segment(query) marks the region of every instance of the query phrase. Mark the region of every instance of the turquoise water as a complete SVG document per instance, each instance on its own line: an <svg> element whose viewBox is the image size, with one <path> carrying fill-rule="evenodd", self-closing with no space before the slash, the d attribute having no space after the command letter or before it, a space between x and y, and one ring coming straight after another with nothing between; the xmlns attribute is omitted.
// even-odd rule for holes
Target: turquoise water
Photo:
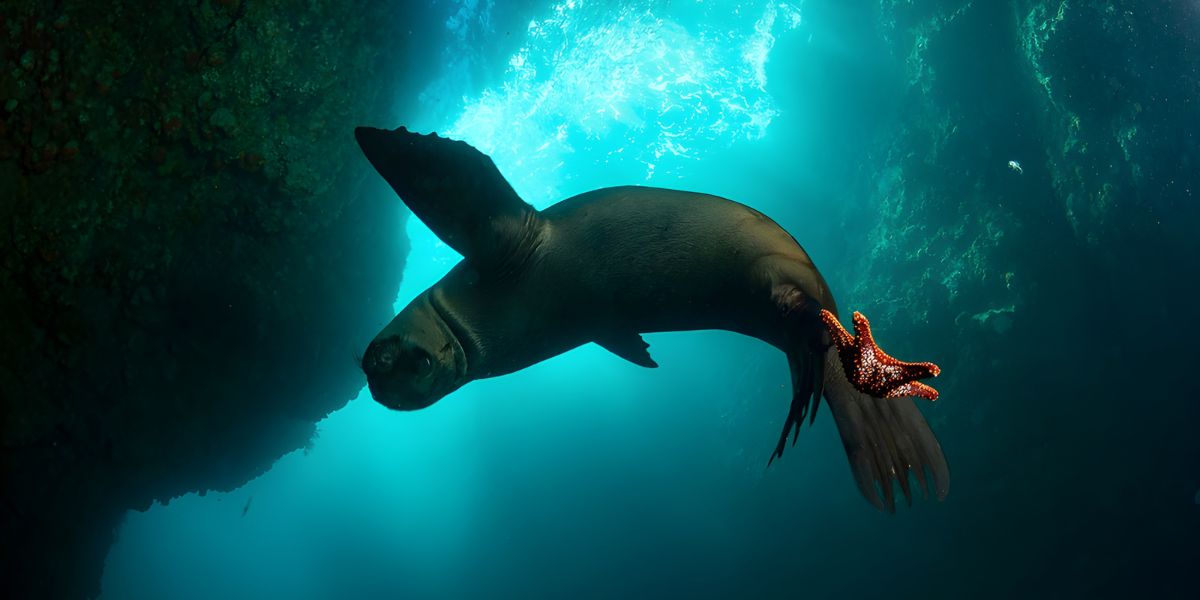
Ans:
<svg viewBox="0 0 1200 600"><path fill-rule="evenodd" d="M1147 514L1154 502L1084 517L1089 502L1108 507L1104 482L1086 494L1021 487L1013 472L1071 465L1070 442L1047 446L1041 429L1021 428L1039 394L996 393L997 386L1016 386L999 372L971 382L951 378L938 405L922 405L950 460L954 480L947 502L922 501L892 517L875 511L859 496L827 408L782 461L765 468L788 406L786 359L764 343L719 331L647 335L659 370L639 369L592 344L504 378L474 382L428 409L413 413L390 412L363 394L319 423L319 437L237 491L186 496L128 515L106 563L102 598L511 598L931 596L962 597L1036 588L1061 597L1095 589L1104 578L1074 581L1101 564L1136 566L1138 560L1079 549L1101 533L1091 519L1113 514ZM919 116L904 113L904 57L889 56L871 10L814 2L496 2L434 3L407 26L433 31L438 43L421 81L398 82L397 115L363 115L363 125L410 127L463 139L492 156L519 194L539 209L591 188L632 183L703 191L739 200L773 217L805 246L844 303L904 304L887 281L869 282L853 269L886 245L864 246L862 189L885 191L891 179L862 171L860 157L884 135ZM443 275L459 258L416 219L408 219L411 247L396 310ZM1028 176L1043 157L1024 140L997 150L973 168L993 171L997 189L1021 185L1005 163L1021 160ZM943 343L901 338L881 325L876 337L906 358L936 360L949 370L965 356L907 356ZM977 306L979 322L1001 315L982 336L1008 332L1006 298ZM1197 471L1170 473L1179 482L1173 510L1191 511ZM960 328L973 317L935 313L929 321ZM929 285L942 293L955 284L939 277ZM1005 352L1020 353L1019 338Z"/></svg>

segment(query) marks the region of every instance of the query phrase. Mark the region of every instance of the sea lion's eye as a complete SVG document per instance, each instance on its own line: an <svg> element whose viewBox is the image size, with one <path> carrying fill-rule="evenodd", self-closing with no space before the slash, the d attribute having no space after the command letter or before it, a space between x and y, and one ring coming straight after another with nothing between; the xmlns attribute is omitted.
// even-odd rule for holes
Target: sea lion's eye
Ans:
<svg viewBox="0 0 1200 600"><path fill-rule="evenodd" d="M420 375L428 375L432 370L432 360L430 356L422 350L416 362L416 372Z"/></svg>

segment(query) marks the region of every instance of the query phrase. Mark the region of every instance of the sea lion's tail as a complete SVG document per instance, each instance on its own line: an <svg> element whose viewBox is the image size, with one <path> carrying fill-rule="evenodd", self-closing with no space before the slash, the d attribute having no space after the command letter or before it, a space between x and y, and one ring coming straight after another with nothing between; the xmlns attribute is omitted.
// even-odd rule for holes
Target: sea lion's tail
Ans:
<svg viewBox="0 0 1200 600"><path fill-rule="evenodd" d="M879 509L895 512L894 478L909 505L912 497L909 473L913 475L921 489L923 496L928 497L931 485L938 500L944 499L948 492L949 469L939 443L911 397L878 398L859 391L847 380L837 349L831 346L824 354L824 395L831 409L859 489L868 500Z"/></svg>

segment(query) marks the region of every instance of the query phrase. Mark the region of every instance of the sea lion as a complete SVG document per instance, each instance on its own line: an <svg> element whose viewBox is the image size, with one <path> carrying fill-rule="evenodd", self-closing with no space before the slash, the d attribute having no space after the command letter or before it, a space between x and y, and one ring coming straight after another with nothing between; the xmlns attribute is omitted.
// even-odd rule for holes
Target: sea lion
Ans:
<svg viewBox="0 0 1200 600"><path fill-rule="evenodd" d="M614 187L579 194L539 212L519 198L489 157L463 142L399 129L392 131L359 127L354 134L365 156L418 218L464 258L445 277L417 297L378 334L363 354L362 364L373 399L394 410L423 409L470 381L511 373L592 341L639 366L656 367L641 333L713 329L728 330L761 339L786 353L791 371L793 402L771 461L783 453L789 432L794 438L805 418L813 419L822 396L829 402L860 490L877 508L894 510L893 478L911 504L910 471L927 497L926 469L939 500L948 492L948 469L941 448L910 396L936 397L936 392L914 380L937 374L936 365L895 361L874 344L866 318L854 313L855 337L840 327L835 300L821 274L795 239L771 219L750 207L712 195L646 187Z"/></svg>

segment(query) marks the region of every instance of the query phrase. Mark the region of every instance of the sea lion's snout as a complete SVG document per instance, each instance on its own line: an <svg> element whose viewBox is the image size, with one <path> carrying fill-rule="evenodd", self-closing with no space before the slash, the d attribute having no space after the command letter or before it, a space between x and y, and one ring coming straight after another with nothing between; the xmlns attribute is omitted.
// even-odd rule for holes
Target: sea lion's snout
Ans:
<svg viewBox="0 0 1200 600"><path fill-rule="evenodd" d="M362 358L362 369L367 376L370 392L377 401L391 409L400 410L417 410L429 406L442 396L438 392L435 357L419 346L398 336L374 340L369 346Z"/></svg>
<svg viewBox="0 0 1200 600"><path fill-rule="evenodd" d="M361 368L367 377L369 390L376 401L391 409L410 411L428 407L465 383L467 366L464 350L429 298L429 294L422 294L400 313L380 332L363 353Z"/></svg>

